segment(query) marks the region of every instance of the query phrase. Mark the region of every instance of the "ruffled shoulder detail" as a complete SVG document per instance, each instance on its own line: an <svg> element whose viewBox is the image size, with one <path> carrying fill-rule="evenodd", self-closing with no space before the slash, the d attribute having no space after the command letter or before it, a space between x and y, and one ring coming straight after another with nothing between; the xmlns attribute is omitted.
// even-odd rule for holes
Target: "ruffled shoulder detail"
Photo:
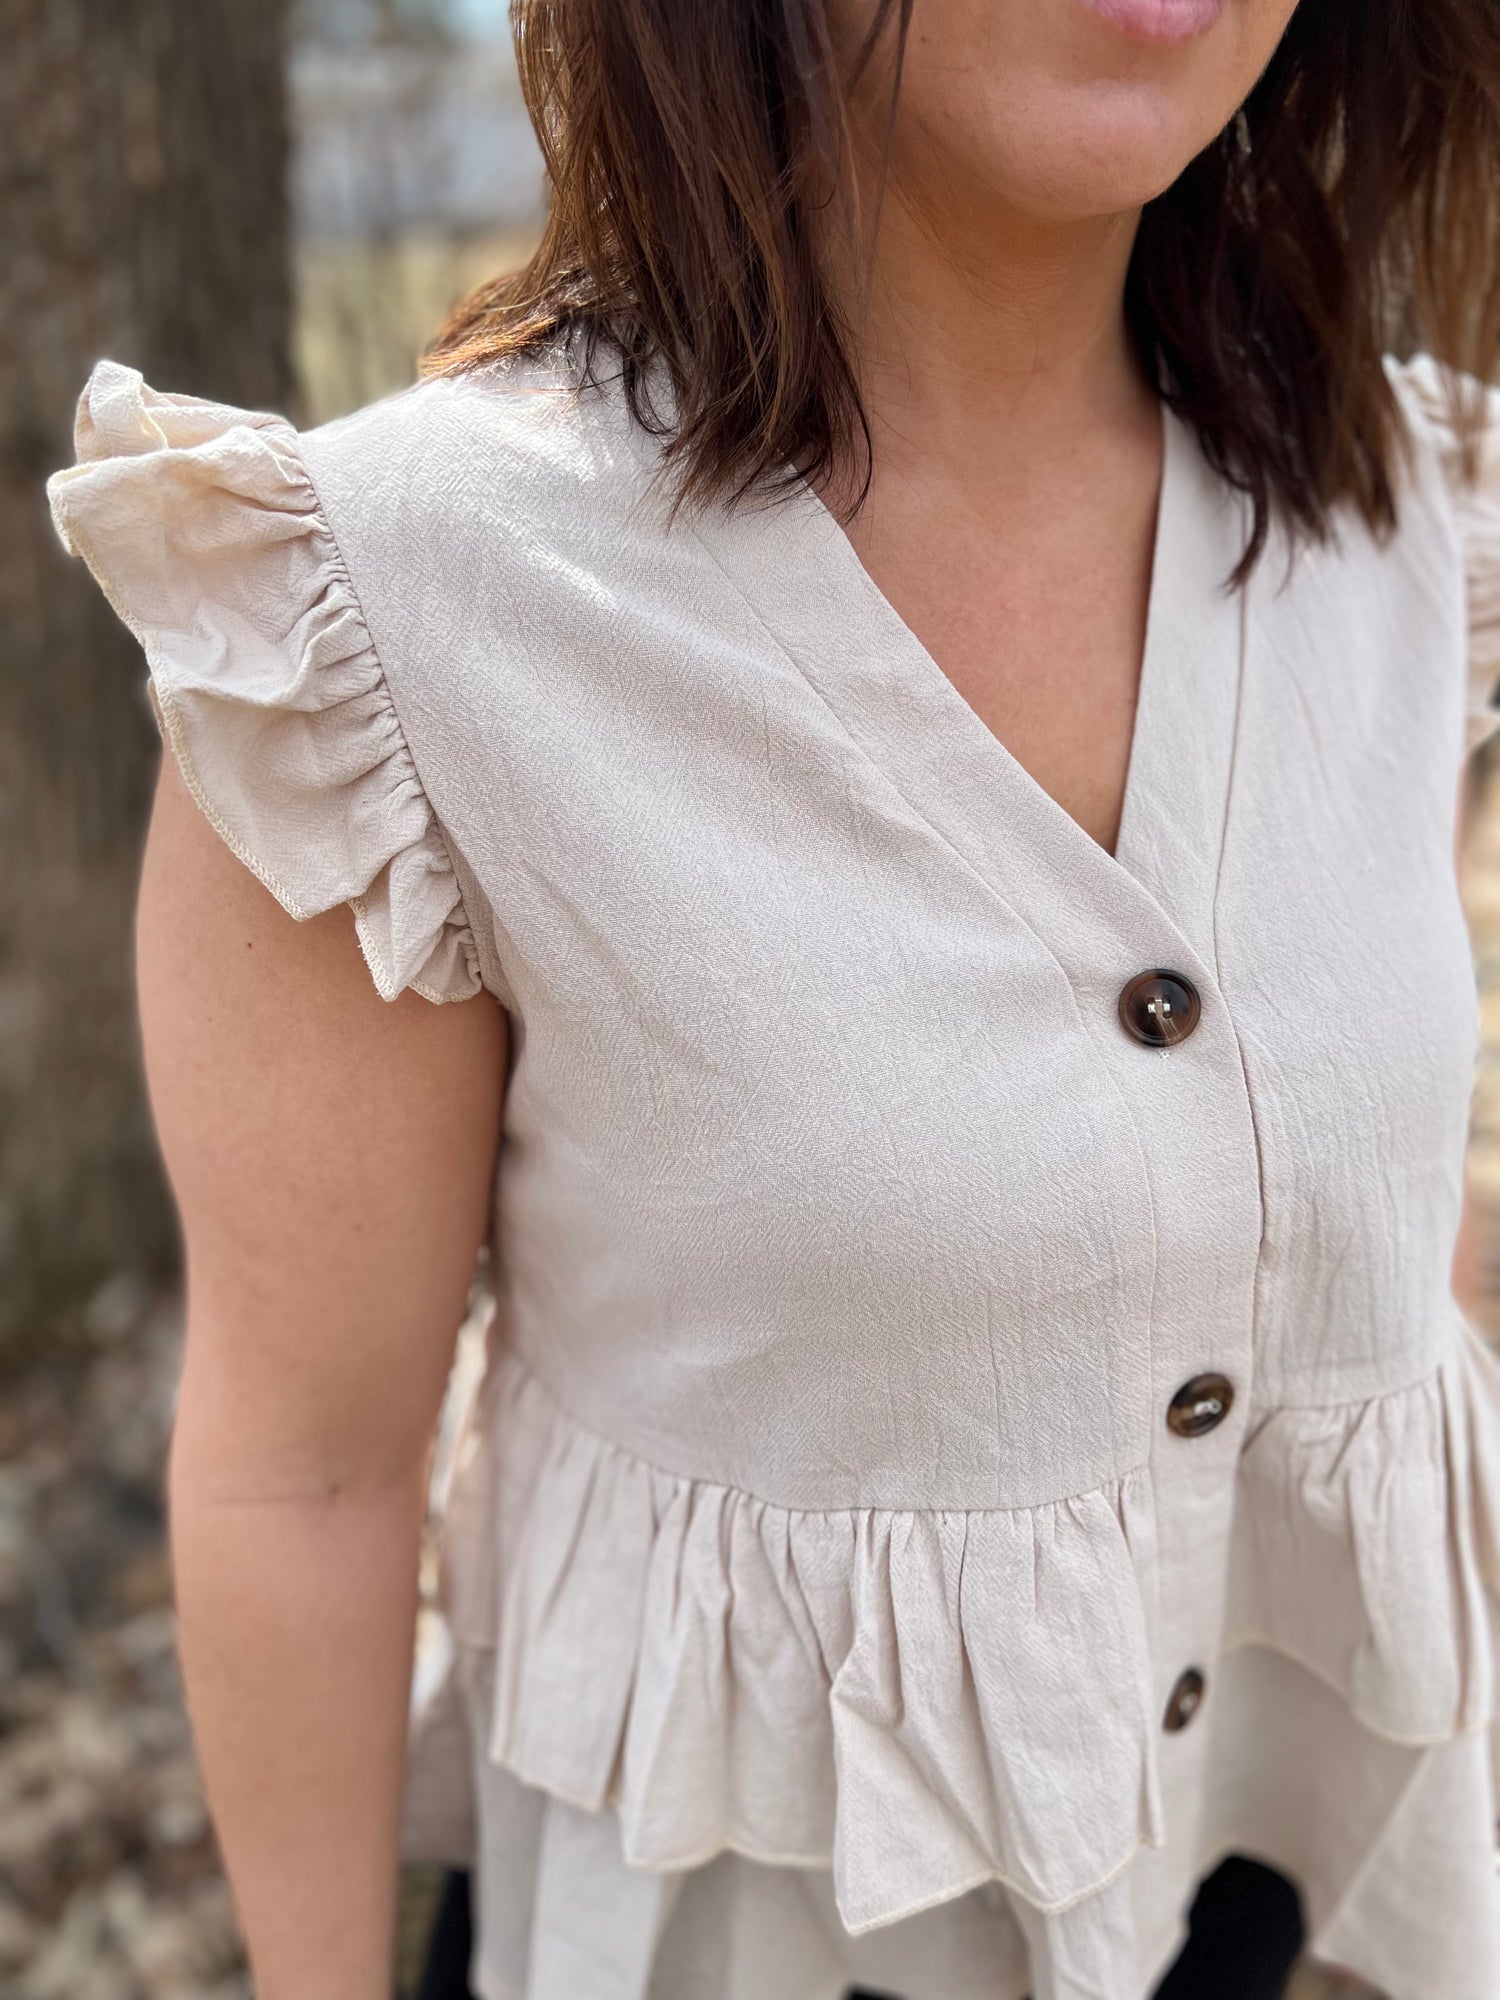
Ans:
<svg viewBox="0 0 1500 2000"><path fill-rule="evenodd" d="M284 418L152 390L135 370L102 360L80 398L75 439L78 462L47 482L53 517L65 547L85 560L111 603L146 651L156 712L194 798L224 840L295 919L305 919L348 902L376 987L387 1000L408 988L435 1002L465 999L480 989L477 953L446 842L418 774L355 591L302 459L296 431Z"/></svg>
<svg viewBox="0 0 1500 2000"><path fill-rule="evenodd" d="M1486 411L1486 423L1477 440L1473 477L1468 476L1453 421L1448 373L1427 353L1405 362L1389 364L1390 377L1413 430L1434 449L1454 511L1463 550L1467 582L1469 654L1467 744L1471 750L1500 727L1500 390L1467 378L1459 378L1459 395L1474 397Z"/></svg>

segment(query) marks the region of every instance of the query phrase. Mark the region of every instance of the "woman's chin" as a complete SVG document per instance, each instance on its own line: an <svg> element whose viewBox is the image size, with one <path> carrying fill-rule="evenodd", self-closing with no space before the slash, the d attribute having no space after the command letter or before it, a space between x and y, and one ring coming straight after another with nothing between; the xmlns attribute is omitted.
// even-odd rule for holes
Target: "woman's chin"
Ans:
<svg viewBox="0 0 1500 2000"><path fill-rule="evenodd" d="M1130 212L1164 192L1215 134L1190 118L1172 92L1132 84L1075 88L1063 93L1067 104L1053 104L1023 126L1009 113L1003 121L1003 135L990 147L981 140L971 149L968 172L971 183L988 184L1007 209L1053 224Z"/></svg>
<svg viewBox="0 0 1500 2000"><path fill-rule="evenodd" d="M912 162L919 173L946 156L946 170L933 172L934 185L955 186L954 168L972 190L989 188L1013 210L1054 222L1127 212L1163 193L1233 116L1265 69L1293 11L1293 0L935 0L916 10L901 82L898 118L917 139ZM982 10L987 27L982 37L972 25ZM966 79L962 94L951 87L958 73Z"/></svg>

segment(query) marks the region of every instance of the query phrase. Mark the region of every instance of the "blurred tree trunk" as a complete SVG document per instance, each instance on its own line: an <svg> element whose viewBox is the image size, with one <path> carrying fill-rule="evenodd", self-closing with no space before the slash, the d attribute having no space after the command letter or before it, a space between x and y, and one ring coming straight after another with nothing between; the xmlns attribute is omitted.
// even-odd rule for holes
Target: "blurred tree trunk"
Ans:
<svg viewBox="0 0 1500 2000"><path fill-rule="evenodd" d="M159 1274L175 1259L175 1228L155 1157L139 1072L129 943L138 857L159 747L144 698L141 656L79 563L62 555L41 490L46 474L72 460L73 407L91 364L103 354L138 367L158 386L257 407L284 407L291 392L284 0L0 0L0 519L0 1236L0 1367L77 1326L84 1304L109 1277Z"/></svg>

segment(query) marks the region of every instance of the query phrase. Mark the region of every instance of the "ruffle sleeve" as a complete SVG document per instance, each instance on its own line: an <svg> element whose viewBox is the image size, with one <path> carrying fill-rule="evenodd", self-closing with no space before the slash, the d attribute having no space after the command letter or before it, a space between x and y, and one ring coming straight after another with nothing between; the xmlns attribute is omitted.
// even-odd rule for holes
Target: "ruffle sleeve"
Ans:
<svg viewBox="0 0 1500 2000"><path fill-rule="evenodd" d="M1391 365L1391 378L1411 423L1434 447L1453 507L1463 551L1467 586L1468 661L1467 746L1471 750L1500 728L1500 389L1465 380L1459 384L1462 395L1482 398L1486 420L1477 440L1473 477L1469 476L1455 428L1445 372L1431 355L1423 353L1404 363Z"/></svg>
<svg viewBox="0 0 1500 2000"><path fill-rule="evenodd" d="M386 1000L409 988L435 1003L468 998L481 985L474 941L444 836L420 779L351 579L302 460L296 431L282 418L150 389L137 371L107 360L97 364L80 398L75 435L77 463L47 482L54 521L67 550L82 557L146 653L156 713L194 799L226 843L294 918L302 920L348 902L375 985Z"/></svg>

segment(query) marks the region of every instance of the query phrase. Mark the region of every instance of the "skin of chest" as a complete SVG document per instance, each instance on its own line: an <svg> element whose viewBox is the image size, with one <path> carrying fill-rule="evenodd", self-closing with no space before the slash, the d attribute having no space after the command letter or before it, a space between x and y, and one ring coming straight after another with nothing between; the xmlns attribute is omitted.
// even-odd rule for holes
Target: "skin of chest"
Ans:
<svg viewBox="0 0 1500 2000"><path fill-rule="evenodd" d="M1046 792L1108 852L1114 851L1129 763L1146 625L1162 455L1159 421L1106 430L1058 460L1037 454L1001 468L980 458L957 469L928 462L876 475L867 504L845 530L869 575L975 712Z"/></svg>

